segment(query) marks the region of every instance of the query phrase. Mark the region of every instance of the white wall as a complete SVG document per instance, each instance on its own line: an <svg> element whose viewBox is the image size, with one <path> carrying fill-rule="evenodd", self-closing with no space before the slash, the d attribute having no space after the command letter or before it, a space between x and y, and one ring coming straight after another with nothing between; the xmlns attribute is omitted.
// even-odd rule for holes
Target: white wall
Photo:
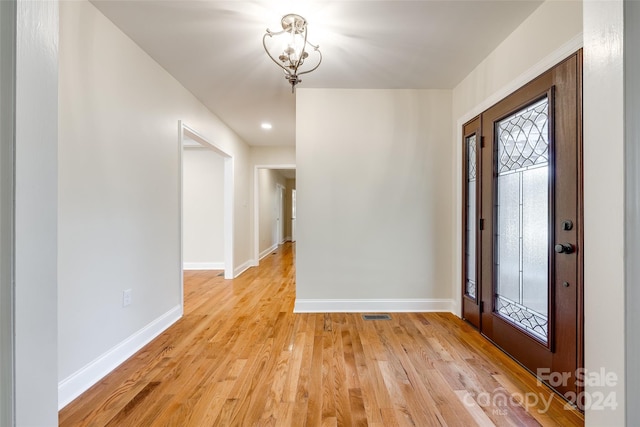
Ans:
<svg viewBox="0 0 640 427"><path fill-rule="evenodd" d="M297 91L296 147L297 223L297 311L353 310L402 310L451 309L451 262L453 204L450 166L453 153L451 129L451 92L424 90L351 90L302 88ZM384 300L383 307L374 306L372 299Z"/></svg>
<svg viewBox="0 0 640 427"><path fill-rule="evenodd" d="M280 173L275 170L267 169L258 169L258 186L259 190L258 194L259 206L259 254L260 258L268 254L274 247L280 243L277 238L277 220L278 198L277 200L278 185L286 188L286 180ZM283 209L283 217L280 221L284 220L285 213ZM283 234L284 232L284 223L283 221ZM283 196L286 197L286 191ZM285 201L283 197L283 205Z"/></svg>
<svg viewBox="0 0 640 427"><path fill-rule="evenodd" d="M519 84L521 79L532 79L528 76L533 72L539 75L549 68L543 60L567 43L568 49L573 51L582 46L582 2L573 0L548 0L539 7L466 77L453 90L453 106L454 120L465 114L473 117L519 87L510 87ZM479 106L483 110L477 111Z"/></svg>
<svg viewBox="0 0 640 427"><path fill-rule="evenodd" d="M295 146L255 146L251 148L252 165L295 165L296 154L296 150Z"/></svg>
<svg viewBox="0 0 640 427"><path fill-rule="evenodd" d="M185 269L224 269L224 158L213 150L205 148L185 148L182 155L183 165L183 261Z"/></svg>
<svg viewBox="0 0 640 427"><path fill-rule="evenodd" d="M49 426L57 424L56 368L58 359L56 350L57 324L57 211L58 85L58 9L56 1L46 2L18 1L16 25L15 146L14 260L15 406L15 421L17 426Z"/></svg>
<svg viewBox="0 0 640 427"><path fill-rule="evenodd" d="M87 1L69 1L60 4L60 66L59 231L58 369L61 407L181 315L180 222L180 153L178 120L181 120L234 158L234 257L236 270L251 263L251 250L249 190L251 174L249 148L244 142ZM122 291L131 288L133 304L122 308Z"/></svg>
<svg viewBox="0 0 640 427"><path fill-rule="evenodd" d="M625 261L624 244L625 240L624 159L624 100L625 94L623 65L623 0L605 1L585 1L584 8L584 174L584 219L585 235L584 239L585 347L585 368L590 371L599 372L601 368L618 376L616 384L611 386L587 385L586 390L591 397L601 392L605 396L614 395L618 407L588 408L585 419L587 426L625 425L625 301L624 297ZM629 396L629 404L637 406L638 396Z"/></svg>

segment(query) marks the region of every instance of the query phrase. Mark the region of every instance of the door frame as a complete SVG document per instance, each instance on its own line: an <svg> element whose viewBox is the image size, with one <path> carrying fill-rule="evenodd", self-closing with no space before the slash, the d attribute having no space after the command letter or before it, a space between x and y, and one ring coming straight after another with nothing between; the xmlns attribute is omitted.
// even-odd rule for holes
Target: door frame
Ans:
<svg viewBox="0 0 640 427"><path fill-rule="evenodd" d="M180 265L181 307L184 303L184 292L183 273L184 269L183 250L183 221L184 217L183 212L183 153L186 137L211 150L223 157L224 161L224 195L223 199L224 221L224 275L225 279L234 279L234 229L234 217L233 213L234 201L234 166L233 157L219 146L200 134L181 120L179 120L179 191L180 209L179 214L180 254L179 259Z"/></svg>

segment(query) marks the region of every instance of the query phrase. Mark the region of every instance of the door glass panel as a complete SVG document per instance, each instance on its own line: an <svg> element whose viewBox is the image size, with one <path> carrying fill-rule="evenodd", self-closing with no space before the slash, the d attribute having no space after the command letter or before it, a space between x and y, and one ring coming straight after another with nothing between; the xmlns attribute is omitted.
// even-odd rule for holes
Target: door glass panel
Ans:
<svg viewBox="0 0 640 427"><path fill-rule="evenodd" d="M503 318L521 328L544 343L548 343L548 309L549 185L549 162L548 99L545 98L496 123L497 166L496 231L496 266L495 311Z"/></svg>
<svg viewBox="0 0 640 427"><path fill-rule="evenodd" d="M465 294L475 300L477 296L476 263L476 177L477 173L476 160L476 136L475 134L466 138L466 154L467 163L466 167L467 171L466 184L467 193L466 204L466 246L465 250L466 262Z"/></svg>

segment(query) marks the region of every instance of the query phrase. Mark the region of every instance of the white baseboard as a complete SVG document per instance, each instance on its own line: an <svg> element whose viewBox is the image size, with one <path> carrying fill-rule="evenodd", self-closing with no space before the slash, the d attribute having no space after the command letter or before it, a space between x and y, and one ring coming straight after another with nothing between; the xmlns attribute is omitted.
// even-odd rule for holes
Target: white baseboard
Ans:
<svg viewBox="0 0 640 427"><path fill-rule="evenodd" d="M183 262L183 270L224 270L224 262Z"/></svg>
<svg viewBox="0 0 640 427"><path fill-rule="evenodd" d="M452 299L296 299L294 309L294 313L315 313L338 312L453 312L454 302Z"/></svg>
<svg viewBox="0 0 640 427"><path fill-rule="evenodd" d="M267 249L263 251L259 254L259 260L260 260L267 256L278 248L278 244L274 244L274 245Z"/></svg>
<svg viewBox="0 0 640 427"><path fill-rule="evenodd" d="M253 260L249 260L234 269L234 278L236 278L250 268L258 265Z"/></svg>
<svg viewBox="0 0 640 427"><path fill-rule="evenodd" d="M96 383L147 344L163 332L183 316L182 306L176 306L111 349L87 365L58 383L58 409L60 410Z"/></svg>

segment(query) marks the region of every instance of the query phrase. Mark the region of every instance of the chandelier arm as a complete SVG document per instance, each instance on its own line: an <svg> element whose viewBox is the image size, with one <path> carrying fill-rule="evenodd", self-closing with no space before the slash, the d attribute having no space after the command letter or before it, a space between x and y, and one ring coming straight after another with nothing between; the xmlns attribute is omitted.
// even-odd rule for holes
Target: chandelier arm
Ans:
<svg viewBox="0 0 640 427"><path fill-rule="evenodd" d="M316 66L308 70L297 73L297 75L301 75L309 73L317 69L320 65L322 61L322 55L320 49L319 51L319 46L314 46L312 45L309 43L312 47L314 47L314 51L318 53L320 58Z"/></svg>
<svg viewBox="0 0 640 427"><path fill-rule="evenodd" d="M267 28L265 36L277 36L285 33L288 32L286 29L281 30L283 31L277 31L279 32L272 31Z"/></svg>
<svg viewBox="0 0 640 427"><path fill-rule="evenodd" d="M282 31L277 33L274 33L270 32L267 28L267 32L263 37L263 46L265 50L265 51L271 60L279 67L284 70L285 73L289 75L292 75L292 71L283 66L272 56L267 47L265 41L267 36L271 37L274 35L278 35L283 33L286 31Z"/></svg>

